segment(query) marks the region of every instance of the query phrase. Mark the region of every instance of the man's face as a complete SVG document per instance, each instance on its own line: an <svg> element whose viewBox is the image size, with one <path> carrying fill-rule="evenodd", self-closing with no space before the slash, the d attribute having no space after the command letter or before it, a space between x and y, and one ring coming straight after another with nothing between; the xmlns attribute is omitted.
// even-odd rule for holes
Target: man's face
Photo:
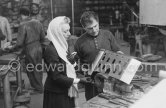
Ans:
<svg viewBox="0 0 166 108"><path fill-rule="evenodd" d="M38 6L34 4L35 5L32 5L31 9L33 14L35 14L35 15L39 13L39 7Z"/></svg>
<svg viewBox="0 0 166 108"><path fill-rule="evenodd" d="M97 36L99 32L99 22L97 21L93 18L91 18L92 22L91 24L87 24L85 28L84 28L89 35L93 36Z"/></svg>
<svg viewBox="0 0 166 108"><path fill-rule="evenodd" d="M28 16L22 15L21 16L21 20L26 20L24 19L28 18Z"/></svg>

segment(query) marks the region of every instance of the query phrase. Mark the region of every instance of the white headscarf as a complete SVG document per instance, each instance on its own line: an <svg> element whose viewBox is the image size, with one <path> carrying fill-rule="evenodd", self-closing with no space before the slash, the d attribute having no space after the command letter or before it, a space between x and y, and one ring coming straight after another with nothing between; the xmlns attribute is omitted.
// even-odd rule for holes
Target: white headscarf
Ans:
<svg viewBox="0 0 166 108"><path fill-rule="evenodd" d="M65 23L65 18L67 17L63 16L59 16L59 17L54 18L49 24L47 32L47 38L51 41L52 41L53 44L57 51L57 52L61 59L62 59L66 62L66 66L67 76L71 78L74 78L75 80L76 76L76 75L74 67L68 60L67 58L68 44L64 36L63 35L61 27L62 23ZM77 97L78 95L78 91L76 83L75 85L73 85L69 88L68 93L69 96L72 97Z"/></svg>

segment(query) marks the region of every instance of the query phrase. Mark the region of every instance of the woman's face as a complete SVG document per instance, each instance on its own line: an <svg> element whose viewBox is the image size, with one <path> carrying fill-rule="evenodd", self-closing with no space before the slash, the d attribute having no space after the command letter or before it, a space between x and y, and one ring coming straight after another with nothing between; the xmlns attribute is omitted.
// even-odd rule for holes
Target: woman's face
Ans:
<svg viewBox="0 0 166 108"><path fill-rule="evenodd" d="M63 35L65 38L67 40L71 34L70 31L70 25L68 24L62 24L62 29L61 27Z"/></svg>

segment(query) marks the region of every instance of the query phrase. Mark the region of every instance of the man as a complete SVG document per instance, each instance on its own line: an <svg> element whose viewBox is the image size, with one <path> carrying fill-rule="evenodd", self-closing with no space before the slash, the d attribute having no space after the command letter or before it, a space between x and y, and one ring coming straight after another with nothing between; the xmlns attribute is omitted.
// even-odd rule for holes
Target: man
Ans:
<svg viewBox="0 0 166 108"><path fill-rule="evenodd" d="M99 29L99 20L98 16L95 12L91 11L87 11L83 13L80 20L81 23L83 28L85 29L86 33L83 34L77 41L75 45L75 50L77 53L80 59L81 64L92 64L92 63L95 59L96 56L100 50L100 49L104 49L109 50L120 53L122 53L119 48L115 39L113 35L110 31ZM94 85L89 83L85 85L85 96L87 100L88 100L97 95L98 93L97 89ZM94 74L91 76L94 81L95 71Z"/></svg>
<svg viewBox="0 0 166 108"><path fill-rule="evenodd" d="M44 45L45 39L45 35L44 30L41 23L38 21L29 17L30 16L30 12L28 8L21 8L20 11L20 13L22 21L18 30L18 34L16 48L20 47L20 48L24 50L22 51L25 55L25 61L27 74L32 88L33 88L33 92L37 93L41 93L43 92L42 77L43 77L42 68L38 66L40 65L41 67L42 61L42 45Z"/></svg>
<svg viewBox="0 0 166 108"><path fill-rule="evenodd" d="M7 42L11 42L12 41L12 37L10 25L7 19L8 18L6 18L2 16L1 17L2 11L1 7L0 10L0 30L2 31L0 31L5 37L6 38L1 40L3 41L0 40L0 48L4 49L5 47L5 43Z"/></svg>

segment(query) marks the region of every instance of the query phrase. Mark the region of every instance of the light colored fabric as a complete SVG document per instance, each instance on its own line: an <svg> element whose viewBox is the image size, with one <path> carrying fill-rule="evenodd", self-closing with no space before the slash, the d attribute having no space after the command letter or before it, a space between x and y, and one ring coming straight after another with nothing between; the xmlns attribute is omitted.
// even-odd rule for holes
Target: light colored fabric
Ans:
<svg viewBox="0 0 166 108"><path fill-rule="evenodd" d="M137 101L130 107L128 108L166 108L165 99L166 101L166 85L165 87L166 83L166 79L161 80L157 85L156 85L147 93L145 95L144 94L142 98Z"/></svg>
<svg viewBox="0 0 166 108"><path fill-rule="evenodd" d="M67 76L71 78L74 78L75 80L76 76L76 75L74 67L68 60L67 58L68 44L64 36L63 35L61 28L62 23L64 22L65 16L60 16L55 18L50 22L50 23L48 27L47 34L47 38L51 41L52 41L53 44L56 49L58 54L60 57L61 58L66 62L66 66ZM68 94L71 97L77 97L78 95L78 91L77 84L75 84L71 87L70 88Z"/></svg>
<svg viewBox="0 0 166 108"><path fill-rule="evenodd" d="M2 41L1 42L1 47L2 49L6 46L4 46L7 41L11 42L12 41L12 37L10 25L8 21L5 17L0 16L0 28L2 31L2 32L6 37L6 39Z"/></svg>

